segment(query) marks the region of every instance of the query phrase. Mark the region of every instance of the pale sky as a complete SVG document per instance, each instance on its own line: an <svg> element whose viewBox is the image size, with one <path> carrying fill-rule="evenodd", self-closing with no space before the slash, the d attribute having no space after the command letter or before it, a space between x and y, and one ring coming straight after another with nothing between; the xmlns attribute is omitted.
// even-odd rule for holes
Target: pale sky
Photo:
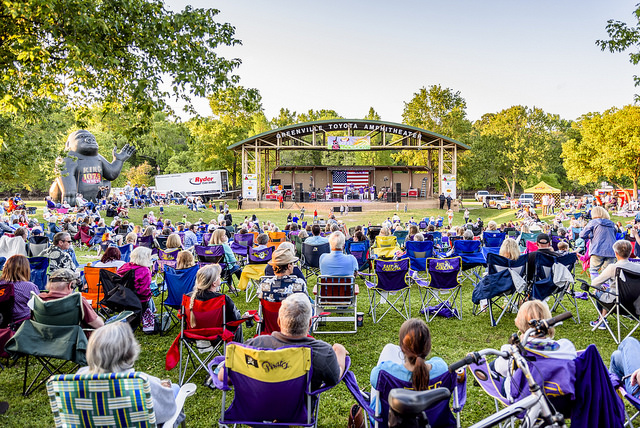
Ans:
<svg viewBox="0 0 640 428"><path fill-rule="evenodd" d="M363 118L372 106L385 121L401 122L403 107L421 87L437 84L459 91L466 100L468 117L477 121L484 113L495 112L519 104L538 107L567 119L576 119L582 114L630 104L640 89L634 87L633 75L640 74L640 67L629 64L628 53L601 52L594 41L607 37L605 26L608 18L632 23L636 0L485 0L397 1L218 0L165 0L169 9L180 10L186 5L219 9L218 21L231 23L243 45L219 50L224 56L240 58L243 64L235 71L241 78L240 85L260 90L266 117L272 119L283 106L300 114L311 109L333 109L346 118ZM199 114L211 115L205 99L194 103Z"/></svg>

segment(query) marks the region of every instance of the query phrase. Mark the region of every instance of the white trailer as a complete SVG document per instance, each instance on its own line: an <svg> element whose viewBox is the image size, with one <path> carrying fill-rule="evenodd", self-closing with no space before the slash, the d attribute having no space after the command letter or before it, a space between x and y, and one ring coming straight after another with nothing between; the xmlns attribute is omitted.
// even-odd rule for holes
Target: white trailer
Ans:
<svg viewBox="0 0 640 428"><path fill-rule="evenodd" d="M225 197L229 190L228 181L228 173L226 170L209 171L162 175L155 176L156 191L164 195L170 191L179 193L185 196L200 196L204 199L213 198L221 198Z"/></svg>

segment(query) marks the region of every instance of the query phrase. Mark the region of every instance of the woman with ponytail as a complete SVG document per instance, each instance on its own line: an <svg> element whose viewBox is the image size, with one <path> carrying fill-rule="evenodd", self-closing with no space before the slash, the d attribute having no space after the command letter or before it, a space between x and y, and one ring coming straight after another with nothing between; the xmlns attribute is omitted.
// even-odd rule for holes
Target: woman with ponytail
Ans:
<svg viewBox="0 0 640 428"><path fill-rule="evenodd" d="M224 295L219 292L221 284L221 267L217 264L208 264L199 269L196 276L196 281L193 290L188 296L191 297L190 308L191 317L188 321L193 329L196 321L192 311L195 300L201 301L205 301ZM235 321L241 318L241 314L230 297L225 295L225 318L226 322ZM228 327L229 330L234 332L234 341L241 343L243 342L242 326L236 327Z"/></svg>
<svg viewBox="0 0 640 428"><path fill-rule="evenodd" d="M371 371L370 380L372 386L371 403L371 408L379 410L378 392L376 388L380 372L383 371L402 381L410 382L415 390L427 390L430 379L438 377L445 373L449 368L442 358L436 357L426 360L431 351L431 336L427 324L421 319L413 318L404 322L399 331L399 345L387 344L380 355L377 366Z"/></svg>

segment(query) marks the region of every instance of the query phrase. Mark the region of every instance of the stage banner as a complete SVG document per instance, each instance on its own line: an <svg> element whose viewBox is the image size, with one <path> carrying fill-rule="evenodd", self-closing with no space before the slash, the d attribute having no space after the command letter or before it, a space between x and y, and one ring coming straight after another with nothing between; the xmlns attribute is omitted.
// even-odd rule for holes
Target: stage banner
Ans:
<svg viewBox="0 0 640 428"><path fill-rule="evenodd" d="M451 196L451 198L456 199L456 176L452 174L443 174L441 180L441 191L445 196Z"/></svg>
<svg viewBox="0 0 640 428"><path fill-rule="evenodd" d="M258 185L257 174L245 174L243 177L243 198L248 199L257 199L257 193Z"/></svg>
<svg viewBox="0 0 640 428"><path fill-rule="evenodd" d="M360 137L344 137L328 136L327 139L327 148L331 150L370 150L370 136Z"/></svg>

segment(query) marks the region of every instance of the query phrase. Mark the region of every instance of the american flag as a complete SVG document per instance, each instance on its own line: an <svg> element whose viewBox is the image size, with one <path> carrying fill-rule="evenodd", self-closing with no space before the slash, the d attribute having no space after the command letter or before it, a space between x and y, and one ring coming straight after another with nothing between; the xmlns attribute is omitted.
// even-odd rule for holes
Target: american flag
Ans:
<svg viewBox="0 0 640 428"><path fill-rule="evenodd" d="M345 186L349 184L353 184L356 190L363 186L369 186L369 171L357 171L337 170L332 172L333 184L333 191L342 192Z"/></svg>

